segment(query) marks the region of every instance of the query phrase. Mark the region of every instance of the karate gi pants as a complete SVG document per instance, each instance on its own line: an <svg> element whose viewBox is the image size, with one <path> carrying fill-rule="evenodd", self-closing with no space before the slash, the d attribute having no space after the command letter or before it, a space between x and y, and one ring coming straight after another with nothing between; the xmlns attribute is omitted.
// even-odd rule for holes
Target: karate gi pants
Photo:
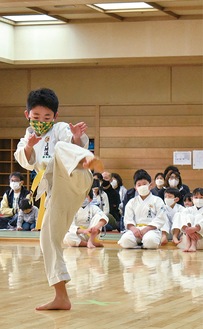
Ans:
<svg viewBox="0 0 203 329"><path fill-rule="evenodd" d="M55 147L55 156L52 164L45 174L45 189L48 194L45 214L43 220L40 238L40 243L44 259L45 269L48 281L50 286L54 285L62 281L68 282L70 279L63 256L62 242L65 234L68 230L76 213L86 197L92 185L92 175L90 171L82 168L76 168L78 163L87 156L93 156L91 152L75 145L62 142L58 142Z"/></svg>
<svg viewBox="0 0 203 329"><path fill-rule="evenodd" d="M118 242L119 245L123 248L131 249L132 248L136 248L140 242L141 243L142 243L143 248L150 249L156 249L160 246L161 240L161 231L157 229L153 230L151 230L146 233L143 237L142 240L135 237L132 231L130 230L128 230L123 234Z"/></svg>

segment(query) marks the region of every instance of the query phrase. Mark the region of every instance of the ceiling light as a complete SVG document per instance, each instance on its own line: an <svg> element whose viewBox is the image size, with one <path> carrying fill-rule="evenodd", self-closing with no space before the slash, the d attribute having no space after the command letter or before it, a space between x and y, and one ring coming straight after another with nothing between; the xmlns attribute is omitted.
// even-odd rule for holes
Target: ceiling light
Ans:
<svg viewBox="0 0 203 329"><path fill-rule="evenodd" d="M3 16L3 18L10 20L14 22L29 22L46 21L54 21L58 20L54 18L47 15L11 15L9 16Z"/></svg>
<svg viewBox="0 0 203 329"><path fill-rule="evenodd" d="M127 3L127 2L125 3L110 3L94 4L94 6L96 6L106 11L129 10L133 10L148 9L152 9L153 7L148 4L144 2L131 2Z"/></svg>

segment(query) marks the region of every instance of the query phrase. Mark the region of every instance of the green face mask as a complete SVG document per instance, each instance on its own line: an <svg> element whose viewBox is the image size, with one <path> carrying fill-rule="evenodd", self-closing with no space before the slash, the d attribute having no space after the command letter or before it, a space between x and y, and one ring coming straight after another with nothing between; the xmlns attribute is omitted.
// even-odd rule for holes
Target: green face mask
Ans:
<svg viewBox="0 0 203 329"><path fill-rule="evenodd" d="M42 135L44 134L52 128L54 124L54 121L48 122L43 122L35 120L30 120L30 125L38 136Z"/></svg>

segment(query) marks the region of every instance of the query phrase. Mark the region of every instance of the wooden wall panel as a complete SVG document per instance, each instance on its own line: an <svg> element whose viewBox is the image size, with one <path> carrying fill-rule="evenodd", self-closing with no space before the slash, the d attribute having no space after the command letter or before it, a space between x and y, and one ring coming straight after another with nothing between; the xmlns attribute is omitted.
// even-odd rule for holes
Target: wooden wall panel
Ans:
<svg viewBox="0 0 203 329"><path fill-rule="evenodd" d="M22 116L20 117L15 117L15 119L10 117L5 117L1 125L1 128L13 128L15 129L17 127L27 127L29 124L28 120L26 120L26 118Z"/></svg>
<svg viewBox="0 0 203 329"><path fill-rule="evenodd" d="M1 94L0 104L7 105L21 105L25 103L27 97L29 81L28 72L27 70L20 69L18 70L0 70L0 96Z"/></svg>
<svg viewBox="0 0 203 329"><path fill-rule="evenodd" d="M190 66L188 67L173 67L172 72L172 102L179 103L186 103L191 102L191 98L192 99L197 103L203 103L203 68L202 66L192 67L194 66Z"/></svg>
<svg viewBox="0 0 203 329"><path fill-rule="evenodd" d="M151 105L153 104L142 105L144 104L134 105L130 105L128 104L124 105L120 104L114 105L100 105L100 115L101 119L104 117L115 116L113 117L122 116L122 117L129 116L149 116L147 115L156 116L170 116L174 117L186 115L192 116L195 115L203 115L203 109L202 102L198 104L161 104Z"/></svg>
<svg viewBox="0 0 203 329"><path fill-rule="evenodd" d="M100 121L101 127L120 127L122 122L122 126L127 127L144 127L153 126L159 128L160 126L165 127L173 127L174 125L179 126L197 126L202 124L202 115L193 116L195 115L187 116L188 115L179 116L166 116L163 114L160 116L150 116L152 115L140 116L135 115L133 116L112 116L102 117Z"/></svg>
<svg viewBox="0 0 203 329"><path fill-rule="evenodd" d="M158 127L128 127L128 129L125 128L127 127L101 127L100 130L100 137L133 137L143 137L141 136L150 137L158 137L179 136L188 136L186 137L202 136L202 128L201 121L199 121L197 127L196 125L194 129L187 128L192 126L187 124L187 127L175 127L177 126L167 127L165 126L158 129Z"/></svg>
<svg viewBox="0 0 203 329"><path fill-rule="evenodd" d="M95 116L95 112L96 110L95 106L80 106L74 105L76 106L59 105L59 117L63 116L70 117L81 117L79 118L88 117L93 117Z"/></svg>
<svg viewBox="0 0 203 329"><path fill-rule="evenodd" d="M6 107L0 105L0 111L2 119L0 123L1 130L0 133L0 138L2 136L6 138L19 138L24 135L26 129L29 125L28 121L24 115L25 107L19 106L20 107L8 106L4 106ZM57 118L56 122L60 122L63 121L69 123L75 124L81 121L85 121L88 126L88 134L90 138L95 138L95 126L96 106L85 106L81 107L75 106L64 106L60 106L59 111L59 115Z"/></svg>
<svg viewBox="0 0 203 329"><path fill-rule="evenodd" d="M182 136L182 137L177 136L165 137L165 136L160 138L158 137L152 137L146 136L134 138L128 137L123 137L121 136L117 138L106 137L108 138L100 138L100 148L105 147L117 148L121 147L122 148L126 147L131 148L151 148L155 147L164 148L174 148L174 150L183 149L187 147L192 148L202 148L202 139L199 137L186 137Z"/></svg>
<svg viewBox="0 0 203 329"><path fill-rule="evenodd" d="M78 104L82 105L91 104L118 104L129 103L133 104L138 103L156 104L165 103L170 103L170 98L171 94L170 90L171 80L171 72L170 67L165 66L131 67L126 66L124 67L105 67L70 68L36 69L31 71L31 88L34 89L43 86L48 86L54 89L59 97L60 102L63 104Z"/></svg>
<svg viewBox="0 0 203 329"><path fill-rule="evenodd" d="M14 118L18 117L23 118L27 121L25 117L24 116L24 112L26 108L24 105L24 107L20 106L9 106L1 105L0 103L0 110L1 116L3 119L7 117L10 118ZM3 124L3 120L2 122L0 124ZM25 103L25 100L24 101Z"/></svg>
<svg viewBox="0 0 203 329"><path fill-rule="evenodd" d="M144 159L150 158L151 159L157 159L157 161L160 159L169 159L169 161L173 161L173 152L174 148L155 148L157 147L151 148L122 148L118 147L120 148L101 148L100 152L100 156L103 158L118 159L126 158L127 159L133 158ZM192 149L188 148L184 148L184 151L189 151Z"/></svg>
<svg viewBox="0 0 203 329"><path fill-rule="evenodd" d="M100 107L100 155L104 160L106 170L119 173L123 179L125 184L129 189L133 184L133 175L136 170L142 168L147 170L153 178L157 172L163 172L167 166L173 164L173 151L191 151L195 149L203 149L203 107L202 102L198 99L199 103L195 104L192 102L188 104L160 104L154 105L152 104L120 105L115 106L111 105L104 105ZM185 183L188 184L192 191L197 186L203 186L203 170L193 170L191 166L178 166ZM195 93L190 93L191 99L195 99Z"/></svg>
<svg viewBox="0 0 203 329"><path fill-rule="evenodd" d="M100 156L105 165L105 170L119 173L122 177L127 188L132 186L132 178L135 171L140 168L146 169L153 178L156 172L164 171L165 167L173 163L173 151L191 151L195 149L203 149L203 94L202 90L203 76L203 65L193 66L189 65L181 66L166 66L120 67L48 68L9 70L0 70L0 90L1 94L0 105L1 120L0 125L0 138L20 138L24 133L28 123L23 114L26 104L27 93L31 89L45 86L54 89L58 95L60 104L58 121L62 121L75 123L84 120L88 126L88 134L90 138L95 138L95 154ZM193 170L191 166L179 166L184 182L190 186L191 190L198 186L203 186L203 170Z"/></svg>

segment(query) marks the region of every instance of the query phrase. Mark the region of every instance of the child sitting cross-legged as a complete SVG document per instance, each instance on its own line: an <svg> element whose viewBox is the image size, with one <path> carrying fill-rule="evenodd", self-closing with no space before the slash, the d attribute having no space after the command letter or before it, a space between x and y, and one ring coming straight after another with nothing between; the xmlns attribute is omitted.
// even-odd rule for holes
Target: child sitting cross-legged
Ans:
<svg viewBox="0 0 203 329"><path fill-rule="evenodd" d="M97 239L102 229L108 222L108 217L104 213L98 206L91 204L93 197L93 193L92 188L87 197L84 201L82 206L79 209L74 217L73 221L70 227L63 240L63 243L71 247L86 247L88 248L103 247L103 244L98 241Z"/></svg>
<svg viewBox="0 0 203 329"><path fill-rule="evenodd" d="M192 199L193 199L194 206L188 208L181 214L182 218L182 220L181 231L184 233L182 237L181 241L178 245L178 248L183 249L183 251L190 252L194 252L198 249L203 249L203 188L197 188L193 191L193 195Z"/></svg>
<svg viewBox="0 0 203 329"><path fill-rule="evenodd" d="M26 199L22 199L19 204L19 210L17 224L17 230L19 231L21 230L28 231L32 230L31 231L35 230L36 222L38 215L38 208L35 206L31 204L33 203L29 200L25 198Z"/></svg>
<svg viewBox="0 0 203 329"><path fill-rule="evenodd" d="M180 234L180 231L181 227L174 227L174 221L176 222L179 217L180 212L181 212L185 209L182 205L178 204L179 201L181 197L181 195L178 189L176 188L169 187L165 189L164 194L164 201L166 205L167 222L165 224L162 228L162 239L161 244L164 245L168 243L168 239L172 239L175 244L178 244L179 242L178 238Z"/></svg>

